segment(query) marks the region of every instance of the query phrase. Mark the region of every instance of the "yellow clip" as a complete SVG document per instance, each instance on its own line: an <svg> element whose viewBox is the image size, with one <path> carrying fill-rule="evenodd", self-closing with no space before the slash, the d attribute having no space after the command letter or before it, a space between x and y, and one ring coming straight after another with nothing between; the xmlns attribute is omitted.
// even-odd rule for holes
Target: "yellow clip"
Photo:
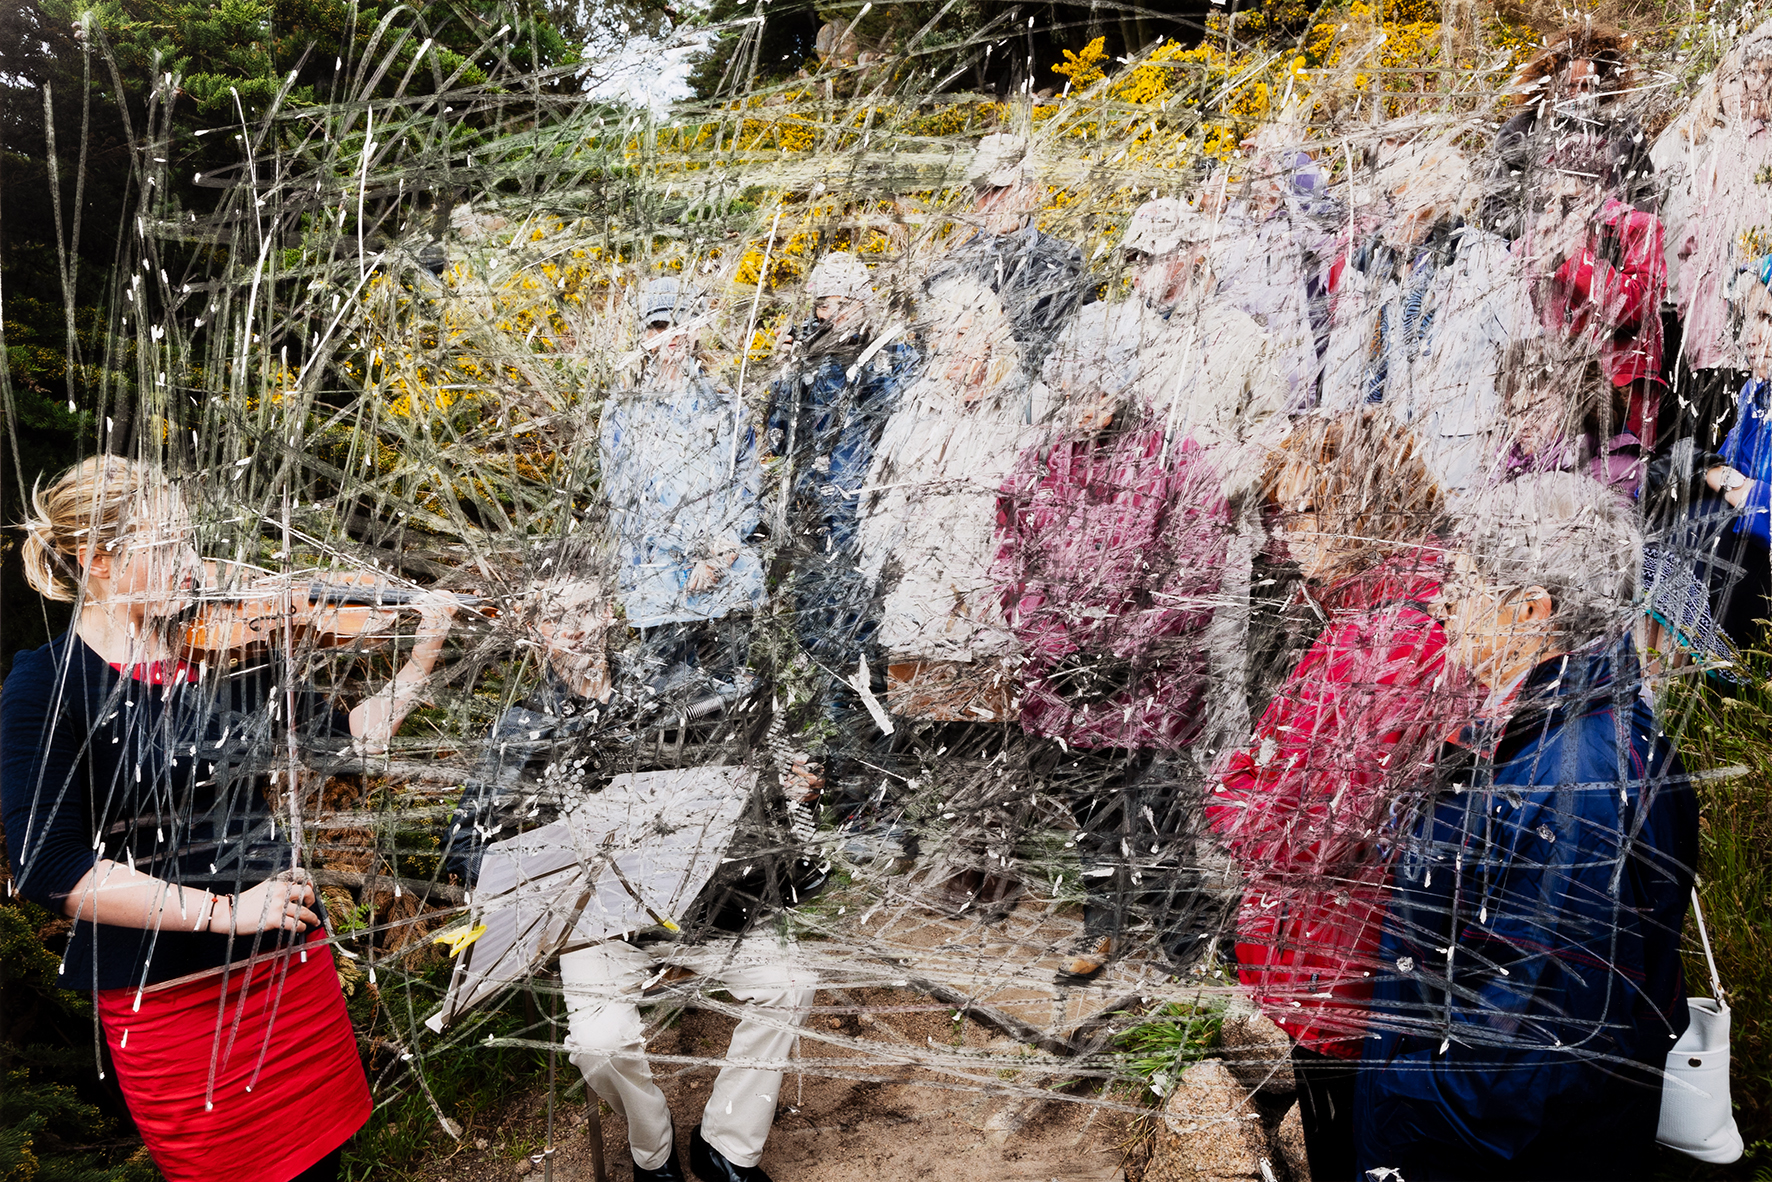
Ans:
<svg viewBox="0 0 1772 1182"><path fill-rule="evenodd" d="M660 922L663 927L670 931L675 932L681 931L680 927L668 918L662 918Z"/></svg>
<svg viewBox="0 0 1772 1182"><path fill-rule="evenodd" d="M448 945L451 958L458 956L464 948L471 944L487 931L486 925L482 924L466 930L445 931L434 937L433 942Z"/></svg>

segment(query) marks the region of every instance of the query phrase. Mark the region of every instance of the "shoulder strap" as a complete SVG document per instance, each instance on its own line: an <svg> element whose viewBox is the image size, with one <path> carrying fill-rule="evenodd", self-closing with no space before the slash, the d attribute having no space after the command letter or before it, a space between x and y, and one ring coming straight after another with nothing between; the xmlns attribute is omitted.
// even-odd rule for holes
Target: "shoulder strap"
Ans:
<svg viewBox="0 0 1772 1182"><path fill-rule="evenodd" d="M1723 989L1702 913L1698 892L1695 885L1692 891L1692 903L1713 986L1714 996L1720 1005L1726 1006Z"/></svg>

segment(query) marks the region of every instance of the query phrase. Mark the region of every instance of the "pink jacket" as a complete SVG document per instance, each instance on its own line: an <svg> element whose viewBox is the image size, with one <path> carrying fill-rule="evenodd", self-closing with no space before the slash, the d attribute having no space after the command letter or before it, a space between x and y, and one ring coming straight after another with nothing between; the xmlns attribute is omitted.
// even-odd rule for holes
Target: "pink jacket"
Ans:
<svg viewBox="0 0 1772 1182"><path fill-rule="evenodd" d="M1021 723L1026 731L1085 748L1183 747L1197 735L1207 673L1199 635L1210 620L1231 528L1218 474L1193 441L1169 441L1159 428L1133 428L1105 438L1064 434L1021 455L999 498L995 573L1008 619L1023 655Z"/></svg>
<svg viewBox="0 0 1772 1182"><path fill-rule="evenodd" d="M1394 801L1427 773L1440 740L1459 725L1477 699L1444 664L1445 633L1424 608L1439 591L1436 555L1422 549L1326 596L1331 621L1261 717L1249 747L1231 755L1205 808L1209 823L1245 873L1246 890L1238 921L1240 976L1266 1014L1311 1049L1345 1058L1359 1054L1387 893L1388 871L1383 834Z"/></svg>

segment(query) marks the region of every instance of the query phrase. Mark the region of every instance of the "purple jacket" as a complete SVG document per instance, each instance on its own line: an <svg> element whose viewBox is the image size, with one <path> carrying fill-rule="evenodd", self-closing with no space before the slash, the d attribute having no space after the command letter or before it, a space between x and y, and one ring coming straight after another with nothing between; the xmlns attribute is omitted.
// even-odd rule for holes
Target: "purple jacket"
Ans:
<svg viewBox="0 0 1772 1182"><path fill-rule="evenodd" d="M1180 748L1197 736L1207 677L1200 635L1210 621L1231 528L1218 474L1192 440L1167 443L1161 429L1137 427L1106 436L1062 435L1021 455L999 498L995 572L1007 618L1023 655L1020 720L1025 731L1084 748Z"/></svg>

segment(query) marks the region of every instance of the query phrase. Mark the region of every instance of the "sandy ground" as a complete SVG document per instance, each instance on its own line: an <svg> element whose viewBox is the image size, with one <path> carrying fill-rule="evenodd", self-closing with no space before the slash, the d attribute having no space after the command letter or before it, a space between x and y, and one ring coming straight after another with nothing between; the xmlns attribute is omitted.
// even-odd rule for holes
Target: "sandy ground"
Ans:
<svg viewBox="0 0 1772 1182"><path fill-rule="evenodd" d="M996 1086L887 1063L851 1072L887 1078L865 1081L818 1075L816 1059L854 1057L849 1048L808 1038L801 1043L810 1071L788 1075L763 1167L778 1182L874 1182L930 1178L953 1182L1108 1182L1123 1178L1119 1145L1124 1137L1124 1117L1094 1105L1034 1099L1014 1091L1017 1073L1001 1069L982 1073L1005 1084ZM864 1006L867 1015L818 1013L811 1020L834 1033L877 1043L955 1048L1003 1056L1031 1055L1023 1045L973 1021L953 1022L952 1010L910 990L873 989L837 995L821 992L816 1005L838 1011ZM451 1155L434 1160L421 1175L428 1182L470 1182L543 1177L543 1168L526 1160L545 1132L545 1095L539 1091L508 1108L489 1129L475 1131ZM591 1182L594 1176L583 1085L562 1056L552 1177L560 1182ZM687 1165L688 1133L698 1120L716 1068L662 1064L654 1069L677 1123L679 1157ZM733 1024L729 1017L711 1011L691 1010L651 1040L656 1055L717 1055L725 1047ZM604 1110L600 1118L610 1182L632 1179L624 1120Z"/></svg>

